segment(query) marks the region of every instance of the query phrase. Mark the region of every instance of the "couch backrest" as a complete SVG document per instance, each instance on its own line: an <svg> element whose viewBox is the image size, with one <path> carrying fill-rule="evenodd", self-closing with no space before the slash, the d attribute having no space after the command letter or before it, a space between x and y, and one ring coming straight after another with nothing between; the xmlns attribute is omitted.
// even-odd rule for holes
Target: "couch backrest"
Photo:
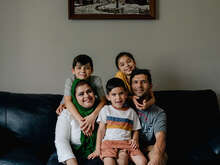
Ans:
<svg viewBox="0 0 220 165"><path fill-rule="evenodd" d="M218 104L217 97L214 91L210 90L194 90L196 91L188 90L179 90L175 91L156 91L155 94L156 100L156 104L158 105L166 111L168 120L168 151L175 153L175 152L179 154L183 151L188 151L195 147L207 142L207 140L215 136L215 134L219 134L219 132L216 132L216 127L220 128L220 115Z"/></svg>
<svg viewBox="0 0 220 165"><path fill-rule="evenodd" d="M54 133L57 116L55 111L58 106L60 101L62 97L61 95L49 94L18 94L14 93L0 92L0 127L8 130L15 138L17 143L22 143L30 145L41 148L47 146L53 146L54 140Z"/></svg>
<svg viewBox="0 0 220 165"><path fill-rule="evenodd" d="M215 134L219 134L215 128L220 126L220 115L217 98L215 92L211 90L197 90L193 91L189 90L181 90L176 91L155 91L156 103L158 105L166 111L168 120L168 153L170 158L183 153L196 146L207 142L207 139L212 138ZM4 92L0 92L0 131L3 127L4 132L8 132L20 143L29 144L41 148L46 146L50 147L54 146L54 136L57 117L55 111L59 104L62 97L61 95L47 94L20 94Z"/></svg>

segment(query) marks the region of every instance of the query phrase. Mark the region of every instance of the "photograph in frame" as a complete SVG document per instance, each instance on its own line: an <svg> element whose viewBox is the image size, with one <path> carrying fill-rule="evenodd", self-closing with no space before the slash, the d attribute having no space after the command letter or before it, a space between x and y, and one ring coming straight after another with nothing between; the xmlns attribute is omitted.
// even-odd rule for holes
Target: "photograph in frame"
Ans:
<svg viewBox="0 0 220 165"><path fill-rule="evenodd" d="M156 0L69 0L68 6L69 10L69 19L155 19L155 6Z"/></svg>

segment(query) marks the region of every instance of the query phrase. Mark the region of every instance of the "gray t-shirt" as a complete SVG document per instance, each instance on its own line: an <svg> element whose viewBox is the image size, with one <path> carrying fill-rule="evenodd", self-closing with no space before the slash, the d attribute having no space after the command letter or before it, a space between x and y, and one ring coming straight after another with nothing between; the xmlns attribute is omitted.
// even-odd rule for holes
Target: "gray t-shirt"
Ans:
<svg viewBox="0 0 220 165"><path fill-rule="evenodd" d="M102 97L106 95L105 94L103 87L101 78L98 76L93 75L91 76L90 77L90 83L93 89L95 89L97 93L98 97ZM75 79L75 75L72 75L71 78L67 78L65 82L64 95L65 96L71 96L71 92L72 84ZM63 104L64 102L64 96L63 99L62 99L60 104Z"/></svg>
<svg viewBox="0 0 220 165"><path fill-rule="evenodd" d="M156 105L154 104L146 110L140 110L134 109L137 111L141 124L142 127L140 131L140 141L146 143L150 145L155 143L155 135L157 132L164 131L166 134L167 130L167 119L165 111Z"/></svg>

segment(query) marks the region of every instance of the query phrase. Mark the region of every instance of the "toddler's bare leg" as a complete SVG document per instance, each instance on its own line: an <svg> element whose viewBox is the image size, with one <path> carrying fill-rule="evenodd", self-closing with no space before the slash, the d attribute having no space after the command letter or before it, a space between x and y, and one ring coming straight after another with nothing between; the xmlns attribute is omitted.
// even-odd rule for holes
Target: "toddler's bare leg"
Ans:
<svg viewBox="0 0 220 165"><path fill-rule="evenodd" d="M104 165L116 165L116 162L114 158L110 158L106 157L105 159L104 157Z"/></svg>
<svg viewBox="0 0 220 165"><path fill-rule="evenodd" d="M126 150L120 150L118 154L117 164L120 165L128 165L128 158L129 160L128 154Z"/></svg>

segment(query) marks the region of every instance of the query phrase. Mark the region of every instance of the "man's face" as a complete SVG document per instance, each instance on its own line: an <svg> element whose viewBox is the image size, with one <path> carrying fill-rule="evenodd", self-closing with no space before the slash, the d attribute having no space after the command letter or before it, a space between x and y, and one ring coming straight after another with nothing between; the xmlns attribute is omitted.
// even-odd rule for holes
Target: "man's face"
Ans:
<svg viewBox="0 0 220 165"><path fill-rule="evenodd" d="M145 95L149 95L149 91L152 86L149 84L147 75L143 74L137 74L139 75L135 75L132 79L132 85L131 83L132 90L135 96L141 97L141 96Z"/></svg>

